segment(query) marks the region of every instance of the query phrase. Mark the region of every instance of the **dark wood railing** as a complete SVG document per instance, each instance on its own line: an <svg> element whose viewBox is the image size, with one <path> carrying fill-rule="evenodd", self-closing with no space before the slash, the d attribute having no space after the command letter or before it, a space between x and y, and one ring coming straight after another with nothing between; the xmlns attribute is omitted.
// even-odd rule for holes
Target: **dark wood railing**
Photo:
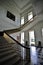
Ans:
<svg viewBox="0 0 43 65"><path fill-rule="evenodd" d="M22 45L21 43L12 37L7 33L5 31L3 32L7 35L19 45L24 48L29 49L30 49L30 45L29 47L27 46ZM43 48L43 46L39 47L38 45L34 45L37 49L38 48ZM33 46L33 45L32 45L32 46Z"/></svg>
<svg viewBox="0 0 43 65"><path fill-rule="evenodd" d="M6 34L13 40L19 45L24 48L29 49L31 49L27 46L22 45L19 41L18 41L12 37L7 33L5 31L5 35Z"/></svg>
<svg viewBox="0 0 43 65"><path fill-rule="evenodd" d="M32 22L33 22L34 18L37 16L35 15L28 21L24 23L24 24L17 28L8 30L3 30L6 32L10 34L11 33L13 33L21 31L23 29ZM31 21L32 18L33 20Z"/></svg>

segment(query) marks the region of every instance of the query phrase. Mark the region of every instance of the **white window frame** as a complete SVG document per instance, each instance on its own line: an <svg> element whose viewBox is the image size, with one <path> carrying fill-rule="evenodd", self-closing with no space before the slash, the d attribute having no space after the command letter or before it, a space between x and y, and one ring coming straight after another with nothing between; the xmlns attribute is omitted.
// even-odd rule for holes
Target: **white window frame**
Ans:
<svg viewBox="0 0 43 65"><path fill-rule="evenodd" d="M22 32L21 35L21 44L24 44L24 32Z"/></svg>
<svg viewBox="0 0 43 65"><path fill-rule="evenodd" d="M43 36L43 27L42 29L42 38Z"/></svg>
<svg viewBox="0 0 43 65"><path fill-rule="evenodd" d="M25 16L21 17L21 25L25 24L24 23L24 17Z"/></svg>
<svg viewBox="0 0 43 65"><path fill-rule="evenodd" d="M29 39L30 45L33 44L31 45L35 45L35 37L34 30L30 31L29 32Z"/></svg>
<svg viewBox="0 0 43 65"><path fill-rule="evenodd" d="M28 21L32 21L33 19L33 13L31 12L29 13L28 14Z"/></svg>

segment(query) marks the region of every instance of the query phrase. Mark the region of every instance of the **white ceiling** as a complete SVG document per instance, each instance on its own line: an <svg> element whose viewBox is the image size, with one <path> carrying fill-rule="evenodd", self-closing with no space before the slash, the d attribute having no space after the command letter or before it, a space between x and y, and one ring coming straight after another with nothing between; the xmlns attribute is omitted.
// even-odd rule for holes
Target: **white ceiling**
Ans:
<svg viewBox="0 0 43 65"><path fill-rule="evenodd" d="M30 3L31 0L0 0L0 30L4 30L8 29L6 30L15 28L19 27L20 23L20 13L21 13L30 8L31 4ZM9 19L6 17L7 11L8 10L9 11L16 16L16 17L15 21L13 21ZM18 24L18 25L17 26L17 24Z"/></svg>
<svg viewBox="0 0 43 65"><path fill-rule="evenodd" d="M4 30L8 29L6 30L11 29L12 29L16 28L20 26L20 14L22 14L26 12L27 10L31 9L33 4L32 3L36 2L34 3L36 3L37 0L0 0L0 29L1 31ZM16 16L16 17L15 21L13 21L6 17L7 11L8 10L9 11ZM33 2L33 1L34 1L35 2ZM37 9L36 8L36 10L37 10ZM26 16L27 16L27 15L26 14Z"/></svg>
<svg viewBox="0 0 43 65"><path fill-rule="evenodd" d="M31 0L0 0L0 4L6 4L7 6L11 6L12 8L15 7L17 8L19 12L23 11L27 8L30 8L31 6Z"/></svg>
<svg viewBox="0 0 43 65"><path fill-rule="evenodd" d="M19 7L20 9L28 5L30 1L31 0L14 0L14 1L18 8Z"/></svg>

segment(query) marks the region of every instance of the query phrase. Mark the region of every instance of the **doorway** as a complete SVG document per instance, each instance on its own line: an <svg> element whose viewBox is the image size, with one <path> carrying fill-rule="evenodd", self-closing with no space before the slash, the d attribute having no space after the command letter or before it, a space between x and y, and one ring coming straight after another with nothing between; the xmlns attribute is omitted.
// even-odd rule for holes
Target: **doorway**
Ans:
<svg viewBox="0 0 43 65"><path fill-rule="evenodd" d="M29 32L29 40L30 46L33 45L35 45L35 37L34 30L30 31Z"/></svg>

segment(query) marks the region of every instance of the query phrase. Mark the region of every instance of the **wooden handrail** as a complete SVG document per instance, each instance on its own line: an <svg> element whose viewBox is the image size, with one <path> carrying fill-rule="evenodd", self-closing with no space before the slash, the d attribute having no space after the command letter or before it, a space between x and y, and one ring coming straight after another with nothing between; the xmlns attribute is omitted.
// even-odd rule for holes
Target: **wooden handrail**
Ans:
<svg viewBox="0 0 43 65"><path fill-rule="evenodd" d="M19 27L15 29L5 30L4 31L10 34L11 33L13 33L21 31L23 29L32 22L33 22L33 20L31 21L32 18L34 19L36 16L36 15L32 17L29 21L25 22L24 24Z"/></svg>
<svg viewBox="0 0 43 65"><path fill-rule="evenodd" d="M5 32L3 32L7 35L19 45L24 48L29 49L30 49L30 45L29 47L27 46L22 45L21 43L9 35L9 34ZM36 48L43 48L41 45L41 47L34 45Z"/></svg>
<svg viewBox="0 0 43 65"><path fill-rule="evenodd" d="M3 32L7 35L19 45L24 48L29 49L31 48L28 47L23 45L12 37L8 34L9 33Z"/></svg>

